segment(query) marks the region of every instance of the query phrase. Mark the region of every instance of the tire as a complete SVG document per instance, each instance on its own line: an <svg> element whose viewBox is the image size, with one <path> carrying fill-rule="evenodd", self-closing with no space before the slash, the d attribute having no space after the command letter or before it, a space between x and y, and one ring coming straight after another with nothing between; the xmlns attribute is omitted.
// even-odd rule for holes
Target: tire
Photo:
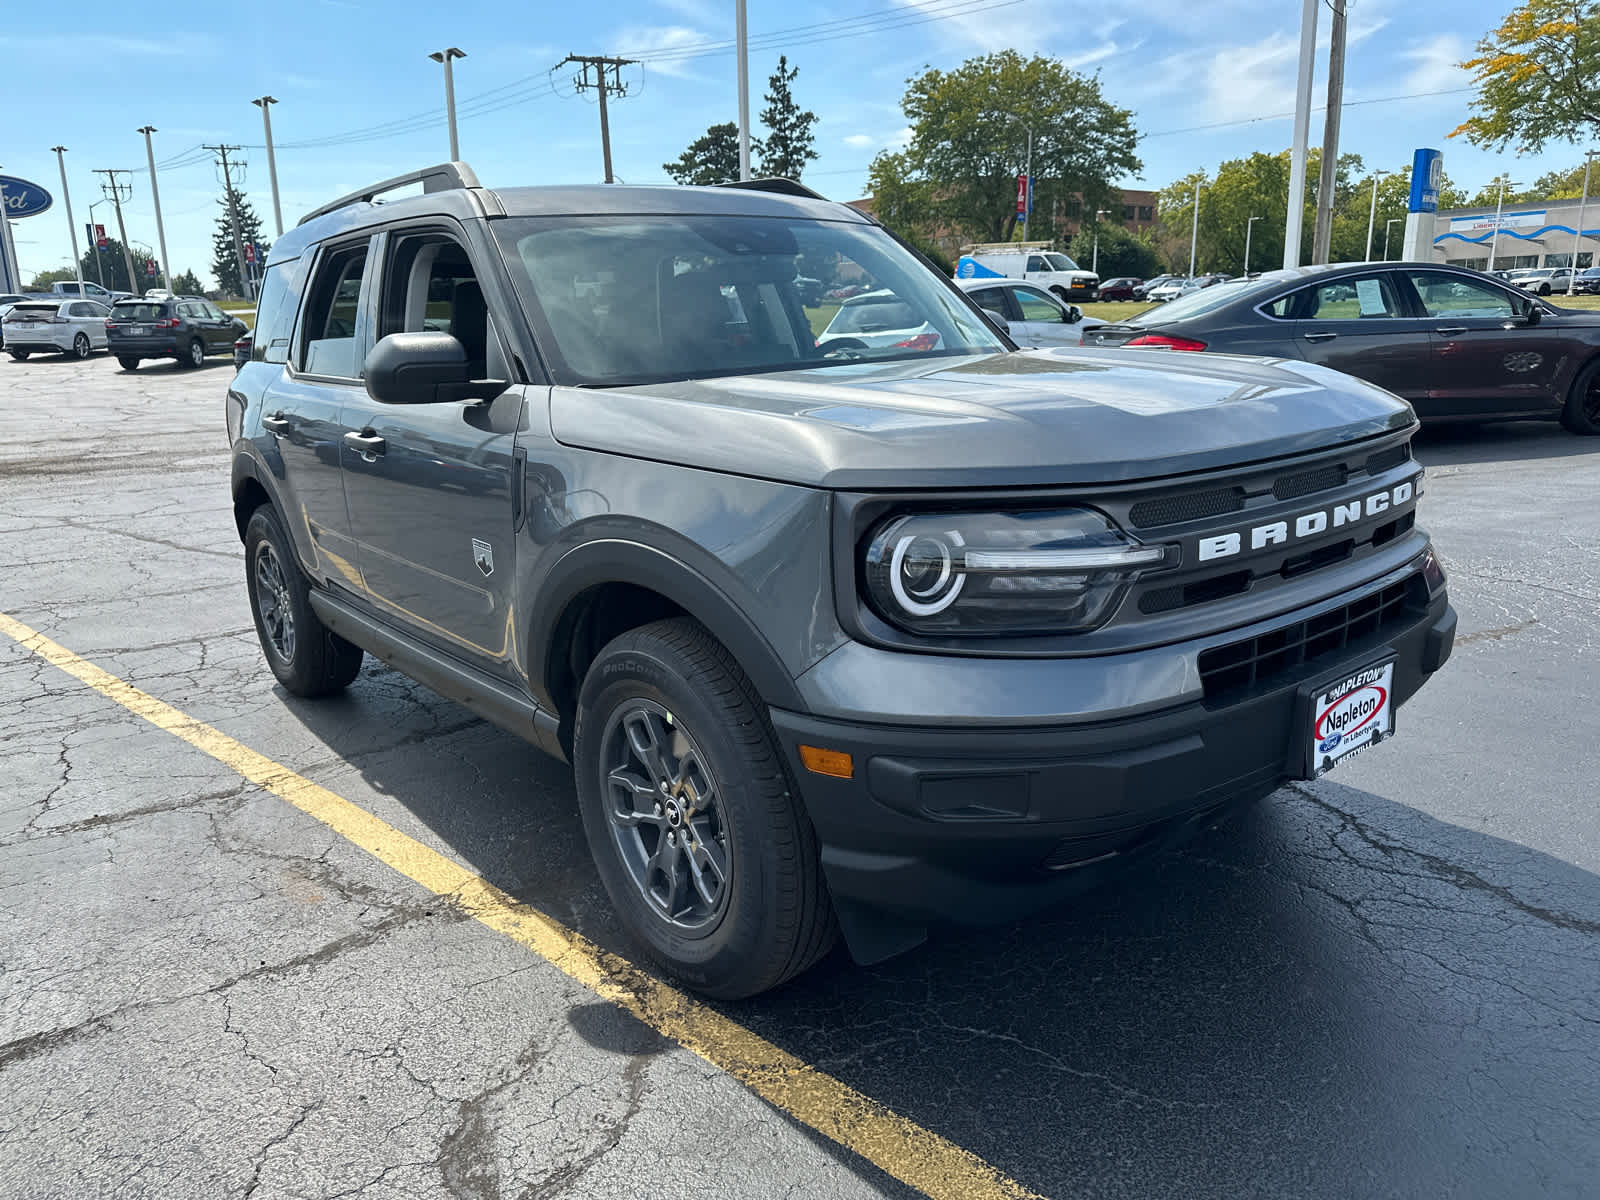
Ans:
<svg viewBox="0 0 1600 1200"><path fill-rule="evenodd" d="M86 334L80 333L75 336L71 350L66 353L80 360L87 360L92 355L92 346Z"/></svg>
<svg viewBox="0 0 1600 1200"><path fill-rule="evenodd" d="M30 357L31 351L23 350L14 350L9 352L10 356L16 361L21 362L26 361Z"/></svg>
<svg viewBox="0 0 1600 1200"><path fill-rule="evenodd" d="M1541 284L1538 290L1538 294L1541 296L1548 296L1552 294L1552 290L1548 283L1544 284Z"/></svg>
<svg viewBox="0 0 1600 1200"><path fill-rule="evenodd" d="M313 699L343 691L357 676L363 659L363 650L328 630L311 609L308 586L275 510L266 504L253 512L245 531L246 577L251 609L263 652L275 677L290 694Z"/></svg>
<svg viewBox="0 0 1600 1200"><path fill-rule="evenodd" d="M1577 375L1561 414L1561 422L1566 429L1576 434L1592 436L1600 435L1600 357L1588 363Z"/></svg>
<svg viewBox="0 0 1600 1200"><path fill-rule="evenodd" d="M837 929L821 869L818 845L754 688L732 657L699 623L676 617L623 633L604 648L585 675L576 712L573 752L582 823L601 878L624 925L660 967L696 990L717 998L740 999L773 988L817 962L836 941ZM659 866L675 867L676 890ZM661 812L643 812L644 797Z"/></svg>
<svg viewBox="0 0 1600 1200"><path fill-rule="evenodd" d="M118 361L122 368L127 371L134 371L138 369L141 360L137 357L125 356L119 356Z"/></svg>
<svg viewBox="0 0 1600 1200"><path fill-rule="evenodd" d="M198 338L190 341L187 349L187 353L179 358L179 365L186 368L197 368L204 365L205 351L204 343Z"/></svg>

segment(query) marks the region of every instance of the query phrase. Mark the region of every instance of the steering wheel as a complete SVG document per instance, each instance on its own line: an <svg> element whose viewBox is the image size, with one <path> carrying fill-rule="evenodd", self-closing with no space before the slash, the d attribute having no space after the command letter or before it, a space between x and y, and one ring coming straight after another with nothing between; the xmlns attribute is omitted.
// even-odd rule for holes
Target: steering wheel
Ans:
<svg viewBox="0 0 1600 1200"><path fill-rule="evenodd" d="M867 345L858 339L850 338L831 339L827 344L822 356L826 359L843 360L855 360L864 357L863 352L868 349Z"/></svg>

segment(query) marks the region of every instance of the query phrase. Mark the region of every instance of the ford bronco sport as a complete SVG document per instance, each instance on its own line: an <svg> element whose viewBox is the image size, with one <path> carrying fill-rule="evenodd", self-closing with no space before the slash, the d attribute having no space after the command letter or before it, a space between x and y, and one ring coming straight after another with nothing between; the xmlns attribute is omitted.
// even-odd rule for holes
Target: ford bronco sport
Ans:
<svg viewBox="0 0 1600 1200"><path fill-rule="evenodd" d="M1455 626L1442 571L1414 514L1422 488L1409 407L1376 387L1304 362L1118 350L1020 351L948 280L869 217L781 180L718 188L605 186L486 189L458 162L375 186L315 211L270 249L251 354L227 393L234 503L253 612L268 665L290 694L324 696L350 684L368 652L573 765L583 825L601 877L624 924L665 970L708 994L740 997L772 987L818 960L840 932L859 961L913 947L935 923L1007 920L1078 890L1127 858L1392 735L1396 711L1450 654ZM817 345L834 307L796 277L889 290L914 313L917 335L873 347ZM379 196L420 181L423 193L382 203Z"/></svg>

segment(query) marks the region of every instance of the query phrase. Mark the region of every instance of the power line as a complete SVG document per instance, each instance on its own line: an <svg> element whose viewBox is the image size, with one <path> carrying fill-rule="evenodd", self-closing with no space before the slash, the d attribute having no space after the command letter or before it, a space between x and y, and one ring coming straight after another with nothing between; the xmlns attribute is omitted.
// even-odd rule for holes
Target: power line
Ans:
<svg viewBox="0 0 1600 1200"><path fill-rule="evenodd" d="M1141 140L1251 124L1259 122L1294 118L1295 113L1291 112L1271 114L1141 134ZM1458 94L1475 91L1474 87L1457 88L1382 97L1343 102L1345 108L1390 102ZM1322 111L1325 106L1317 106L1311 111Z"/></svg>

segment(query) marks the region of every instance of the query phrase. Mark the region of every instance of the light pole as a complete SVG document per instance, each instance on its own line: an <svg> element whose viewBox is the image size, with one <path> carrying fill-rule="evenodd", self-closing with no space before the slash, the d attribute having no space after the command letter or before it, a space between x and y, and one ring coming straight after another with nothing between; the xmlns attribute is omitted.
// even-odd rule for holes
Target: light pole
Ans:
<svg viewBox="0 0 1600 1200"><path fill-rule="evenodd" d="M1404 218L1391 218L1386 221L1384 240L1384 261L1389 261L1388 247L1389 243L1389 231L1391 226L1396 223L1403 222Z"/></svg>
<svg viewBox="0 0 1600 1200"><path fill-rule="evenodd" d="M103 266L99 257L98 236L95 226L95 210L100 204L109 203L105 198L90 203L88 207L90 218L89 227L86 232L91 244L89 248L92 252L96 270L97 281L103 288L105 284Z"/></svg>
<svg viewBox="0 0 1600 1200"><path fill-rule="evenodd" d="M68 148L58 145L51 149L57 154L63 193L63 200L68 221L79 297L84 298L85 293L83 277L76 236L75 222L72 213L70 196L64 164L64 154Z"/></svg>
<svg viewBox="0 0 1600 1200"><path fill-rule="evenodd" d="M1575 227L1572 260L1567 292L1568 296L1573 296L1578 270L1578 249L1582 238L1591 170L1594 158L1599 151L1592 149L1585 151L1586 160L1582 193ZM1591 263L1595 262L1592 256Z"/></svg>
<svg viewBox="0 0 1600 1200"><path fill-rule="evenodd" d="M1100 217L1110 214L1110 210L1096 210L1095 217L1095 229L1093 246L1092 265L1092 272L1098 276L1098 226Z"/></svg>
<svg viewBox="0 0 1600 1200"><path fill-rule="evenodd" d="M1369 225L1367 235L1365 261L1371 262L1371 247L1374 231L1376 203L1379 179L1388 173L1380 170L1374 172L1370 206L1369 211Z"/></svg>
<svg viewBox="0 0 1600 1200"><path fill-rule="evenodd" d="M1497 184L1497 205L1494 228L1491 238L1490 253L1486 270L1491 273L1494 271L1497 249L1498 234L1503 213L1503 198L1506 188L1521 185L1512 183L1503 172L1494 182Z"/></svg>
<svg viewBox="0 0 1600 1200"><path fill-rule="evenodd" d="M1245 279L1249 279L1249 265L1251 238L1254 222L1264 218L1261 216L1250 216L1247 221L1247 231L1244 255L1244 262L1243 275Z"/></svg>
<svg viewBox="0 0 1600 1200"><path fill-rule="evenodd" d="M1195 186L1191 238L1191 253L1188 278L1192 280L1195 274L1198 222L1198 202L1200 191L1200 185L1197 181Z"/></svg>
<svg viewBox="0 0 1600 1200"><path fill-rule="evenodd" d="M459 152L453 84L453 72L452 63L454 59L467 57L465 52L454 46L441 51L430 53L429 58L443 65L450 152L451 161L459 160Z"/></svg>
<svg viewBox="0 0 1600 1200"><path fill-rule="evenodd" d="M154 126L148 125L137 130L145 136L147 151L148 168L152 187L152 196L157 229L161 261L161 277L163 285L169 294L175 294L172 284L159 195L151 135L156 131Z"/></svg>
<svg viewBox="0 0 1600 1200"><path fill-rule="evenodd" d="M1287 269L1300 265L1301 243L1306 185L1306 174L1318 11L1320 0L1303 0L1302 9L1295 111L1285 232L1283 267Z"/></svg>
<svg viewBox="0 0 1600 1200"><path fill-rule="evenodd" d="M736 0L736 49L737 59L739 180L744 181L751 178L751 145L749 115L748 56L747 13L746 0Z"/></svg>
<svg viewBox="0 0 1600 1200"><path fill-rule="evenodd" d="M1025 166L1025 177L1023 221L1023 242L1027 241L1028 222L1031 211L1032 159L1033 133L1031 122L1015 114L1000 114L1012 123L1022 123L1027 133L1027 152Z"/></svg>
<svg viewBox="0 0 1600 1200"><path fill-rule="evenodd" d="M255 105L261 108L263 117L270 184L275 222L276 236L282 238L283 226L269 107L277 102L273 96L266 95L251 101ZM452 99L452 154L454 159L455 149Z"/></svg>

